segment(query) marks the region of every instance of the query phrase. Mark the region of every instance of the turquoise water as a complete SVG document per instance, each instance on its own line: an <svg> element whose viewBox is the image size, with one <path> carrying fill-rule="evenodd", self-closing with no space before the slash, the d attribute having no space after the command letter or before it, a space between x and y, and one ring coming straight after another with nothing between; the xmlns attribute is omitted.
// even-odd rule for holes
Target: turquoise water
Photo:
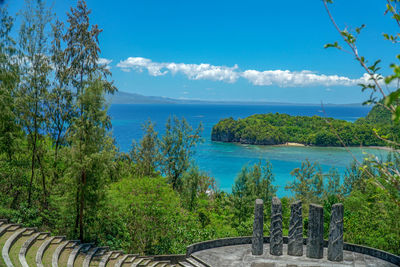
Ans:
<svg viewBox="0 0 400 267"><path fill-rule="evenodd" d="M195 159L201 169L207 172L216 179L221 189L229 192L237 174L245 164L252 164L267 159L272 163L275 176L275 185L278 185L278 196L284 196L289 194L283 187L294 178L289 173L295 168L300 167L302 161L306 159L319 162L324 171L328 171L332 167L337 168L342 174L355 156L359 161L364 157L363 153L371 153L381 157L385 156L387 152L382 150L373 149L351 148L351 154L342 148L302 147L258 146L216 142L212 142L210 137L212 126L225 117L242 118L255 114L273 112L286 113L292 115L305 115L310 116L314 115L327 116L352 121L367 114L370 109L369 107L324 107L324 114L319 106L294 106L272 105L268 106L224 105L111 105L109 113L112 118L113 133L122 151L129 151L133 139L139 140L142 136L141 125L149 119L156 123L156 130L162 135L167 118L171 115L175 115L179 117L185 117L191 125L196 126L201 122L204 128L203 134L204 142L197 147L197 152Z"/></svg>

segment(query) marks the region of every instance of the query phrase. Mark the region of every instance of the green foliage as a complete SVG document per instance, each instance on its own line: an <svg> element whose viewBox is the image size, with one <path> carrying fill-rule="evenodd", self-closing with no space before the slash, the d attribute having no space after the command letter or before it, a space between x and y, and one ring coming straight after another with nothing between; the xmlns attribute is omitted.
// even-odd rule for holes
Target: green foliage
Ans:
<svg viewBox="0 0 400 267"><path fill-rule="evenodd" d="M293 142L307 145L326 146L343 146L343 143L348 146L358 146L362 145L369 146L377 146L386 144L375 135L370 123L377 112L374 110L368 120L360 120L355 123L329 118L324 118L316 116L311 117L301 116L292 116L285 114L273 113L265 114L253 115L243 119L235 120L231 118L220 120L212 129L212 141L234 142L238 142L246 144L265 145L273 145L284 144L288 142ZM381 132L397 138L399 134L395 125L387 125L384 127L380 127Z"/></svg>
<svg viewBox="0 0 400 267"><path fill-rule="evenodd" d="M176 117L170 117L166 124L166 130L160 142L161 156L162 161L161 166L162 173L167 176L174 189L178 189L181 185L182 181L181 178L185 171L187 171L191 163L191 159L195 152L194 148L201 139L200 135L202 131L202 127L201 123L195 131L187 122L183 117L181 121Z"/></svg>
<svg viewBox="0 0 400 267"><path fill-rule="evenodd" d="M277 187L273 185L274 180L274 176L272 172L272 165L267 160L264 164L261 161L250 167L247 166L243 167L241 171L236 178L233 186L232 187L232 203L235 208L234 211L236 228L244 224L249 224L248 219L252 217L253 213L254 205L256 199L263 199L267 214L270 212L271 198L276 195Z"/></svg>
<svg viewBox="0 0 400 267"><path fill-rule="evenodd" d="M301 167L294 169L290 174L296 178L284 188L287 190L290 190L295 193L295 199L301 200L304 204L313 203L319 203L321 199L323 192L323 174L318 162L312 163L308 160L302 162Z"/></svg>
<svg viewBox="0 0 400 267"><path fill-rule="evenodd" d="M149 121L141 127L145 133L138 145L134 140L130 154L131 159L135 165L135 170L138 176L142 177L149 176L151 177L157 175L156 170L161 159L160 151L160 142L158 138L158 134L154 129L154 124L150 121Z"/></svg>
<svg viewBox="0 0 400 267"><path fill-rule="evenodd" d="M363 190L353 190L351 194L344 201L344 209L345 213L344 228L345 226L344 237L345 241L358 244L364 244L368 246L379 248L383 250L391 252L398 255L400 254L400 207L394 203L383 190L377 187L372 182L368 182Z"/></svg>

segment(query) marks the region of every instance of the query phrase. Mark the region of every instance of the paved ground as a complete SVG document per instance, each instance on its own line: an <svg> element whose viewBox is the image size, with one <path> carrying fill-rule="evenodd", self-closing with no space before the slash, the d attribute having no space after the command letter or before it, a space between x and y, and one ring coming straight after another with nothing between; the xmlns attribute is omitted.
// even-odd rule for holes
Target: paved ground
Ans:
<svg viewBox="0 0 400 267"><path fill-rule="evenodd" d="M284 245L284 252L282 256L271 256L269 253L269 245L264 243L264 253L260 256L255 256L251 255L251 245L244 245L228 246L205 250L193 253L194 256L196 256L210 265L216 267L234 266L235 267L298 267L322 267L353 266L357 267L366 266L370 267L374 266L385 267L397 266L374 257L362 254L344 251L344 261L339 263L333 262L327 260L327 250L324 249L324 259L310 259L305 257L306 248L304 245L304 254L302 257L290 256L287 255L287 245Z"/></svg>

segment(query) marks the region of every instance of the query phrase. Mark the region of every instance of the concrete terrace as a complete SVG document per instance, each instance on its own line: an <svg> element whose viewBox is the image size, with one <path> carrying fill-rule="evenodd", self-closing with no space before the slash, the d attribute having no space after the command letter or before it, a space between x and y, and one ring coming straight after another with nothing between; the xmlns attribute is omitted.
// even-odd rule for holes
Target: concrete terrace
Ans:
<svg viewBox="0 0 400 267"><path fill-rule="evenodd" d="M385 267L397 266L386 261L367 255L349 251L344 251L344 258L343 262L333 262L327 260L327 248L324 249L324 259L317 259L307 258L304 252L303 256L291 256L287 255L287 245L284 243L282 256L276 256L270 255L269 251L270 249L269 244L264 244L264 250L263 255L257 256L252 255L251 248L251 244L227 246L203 250L193 253L192 255L210 266L221 267L235 266L236 267L320 267L352 266ZM306 246L303 246L303 251L306 251Z"/></svg>

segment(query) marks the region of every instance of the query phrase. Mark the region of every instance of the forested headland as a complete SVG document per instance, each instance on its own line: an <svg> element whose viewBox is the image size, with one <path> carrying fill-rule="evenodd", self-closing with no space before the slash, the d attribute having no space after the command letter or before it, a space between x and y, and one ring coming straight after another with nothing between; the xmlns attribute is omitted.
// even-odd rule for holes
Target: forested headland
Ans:
<svg viewBox="0 0 400 267"><path fill-rule="evenodd" d="M120 151L111 133L112 128L104 95L117 91L111 80L111 72L100 60L99 27L90 23L90 10L82 0L68 12L66 23L58 21L43 1L30 0L17 18L10 16L4 6L0 11L0 217L67 237L140 254L161 254L184 253L186 245L200 241L224 237L250 235L252 231L254 200L261 197L266 202L265 217L269 221L271 197L277 194L273 166L267 160L244 167L235 179L231 193L220 191L215 179L198 167L192 158L201 139L202 126L193 127L183 118L169 118L163 133L157 133L152 122L143 123L143 139L134 141L129 154ZM319 203L325 206L326 235L332 205L337 202L345 203L345 241L370 246L400 254L400 208L395 187L390 192L384 187L375 185L378 180L385 186L386 170L372 161L367 161L349 164L347 172L342 176L334 169L324 173L318 163L306 161L292 172L293 180L286 187L292 196L282 198L284 234L287 235L291 202L299 199L303 201L307 218L307 203ZM400 169L400 156L394 151L385 162L394 169ZM266 222L264 232L270 231Z"/></svg>
<svg viewBox="0 0 400 267"><path fill-rule="evenodd" d="M384 136L390 140L399 141L400 137L400 123L394 123L391 119L391 113L384 108L381 103L374 106L366 117L358 119L354 123L342 120L317 116L293 116L275 113L253 115L243 119L237 119L229 118L220 120L212 129L211 137L213 141L232 142L236 142L244 144L265 145L275 145L284 144L290 142L306 145L321 146L384 146L388 144L380 137ZM377 129L380 129L377 135Z"/></svg>

